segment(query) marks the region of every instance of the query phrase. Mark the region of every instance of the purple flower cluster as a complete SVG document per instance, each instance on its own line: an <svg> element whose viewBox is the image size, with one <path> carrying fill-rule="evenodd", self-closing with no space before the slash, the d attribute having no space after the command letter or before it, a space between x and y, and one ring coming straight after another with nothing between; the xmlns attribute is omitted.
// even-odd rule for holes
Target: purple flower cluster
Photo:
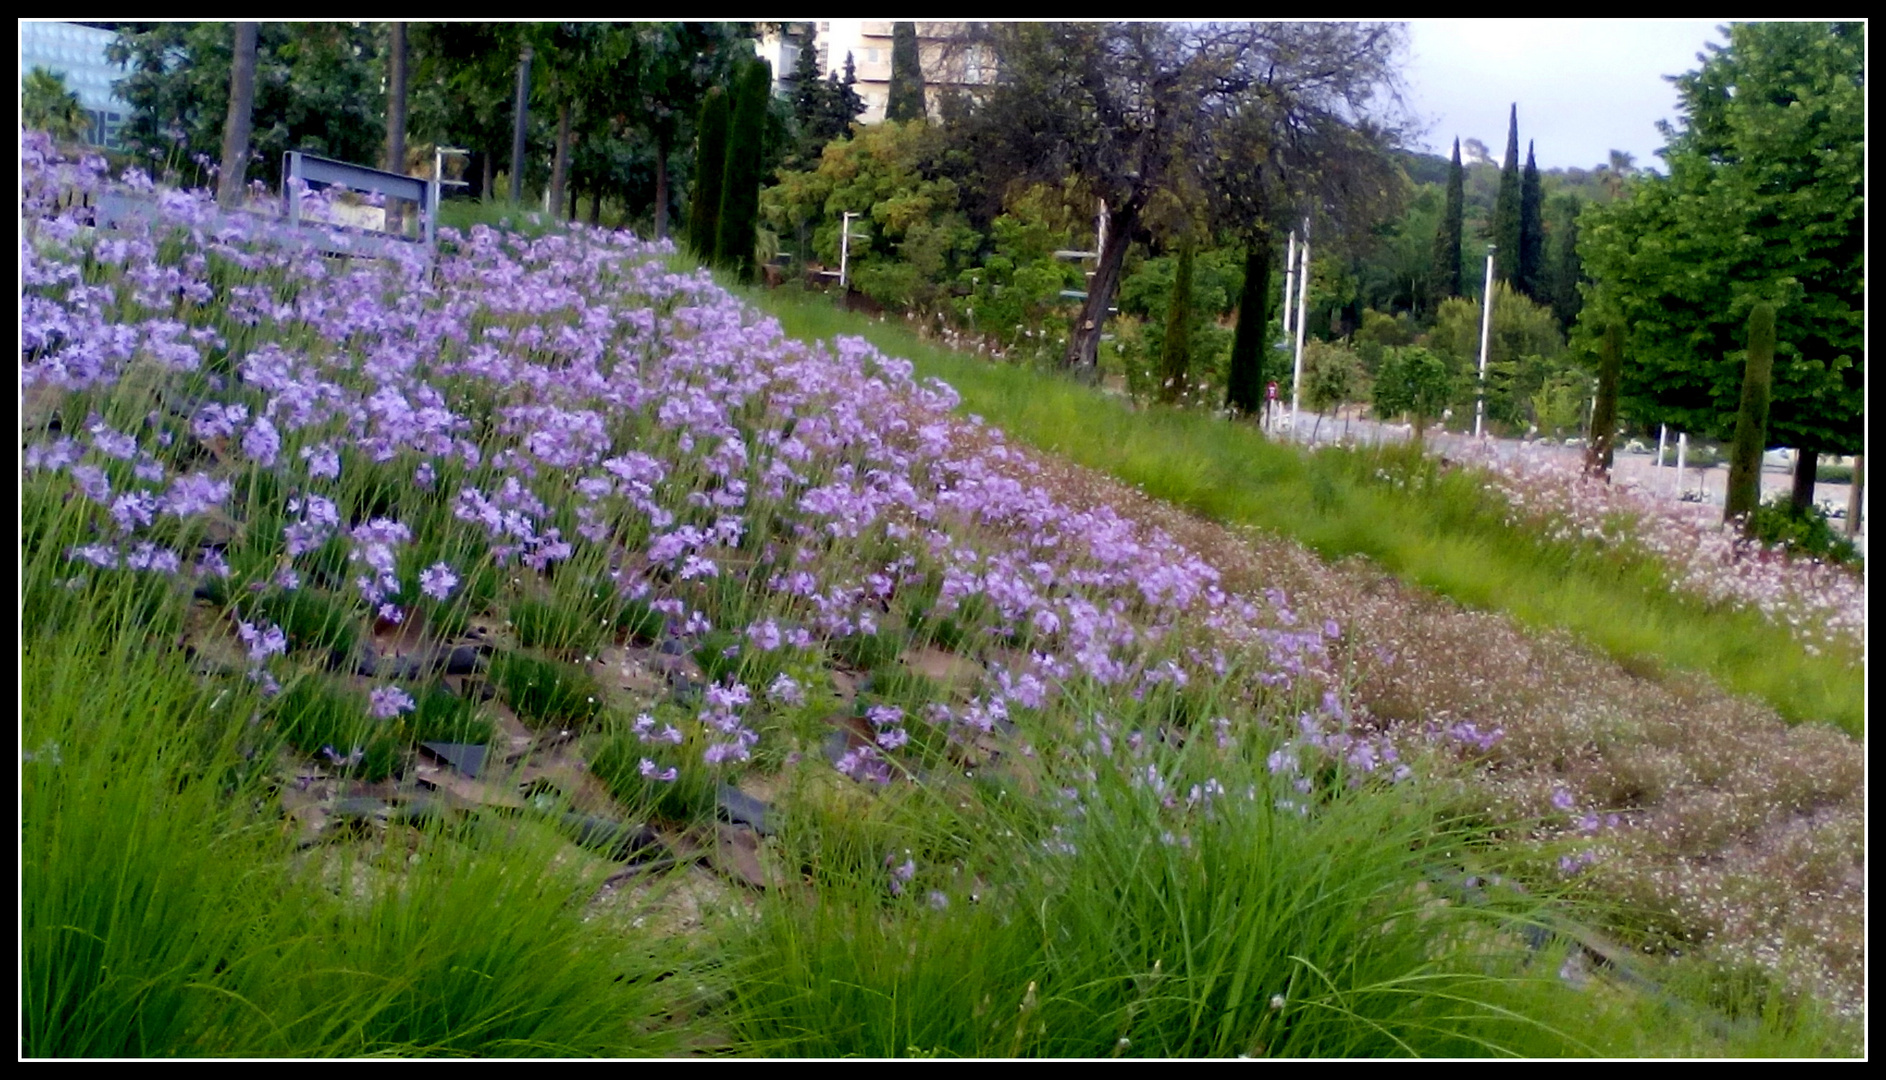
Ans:
<svg viewBox="0 0 1886 1080"><path fill-rule="evenodd" d="M1327 689L1332 626L1301 628L1283 597L1227 594L1216 570L1165 534L1139 527L1106 506L1078 510L1057 499L995 429L955 417L956 393L856 338L801 344L717 288L706 274L669 271L670 246L585 228L532 240L474 227L428 276L409 263L330 265L266 221L209 228L213 207L201 197L165 196L160 224L86 236L40 215L22 247L27 386L109 386L139 362L186 370L201 350L226 343L200 305L214 261L240 267L223 315L238 378L189 410L185 422L226 471L178 476L166 492L112 486L114 462L149 458L135 438L96 422L82 444L67 440L28 448L28 468L59 469L129 537L161 514L201 514L229 498L233 470L272 470L297 492L287 500L282 552L299 559L346 531L359 597L384 618L399 619L399 558L413 537L395 520L341 521L342 459L396 464L421 493L443 484L466 565L518 565L539 572L588 555L694 636L712 625L706 587L751 564L762 536L766 614L735 628L755 655L879 631L905 594L933 590L932 618L960 617L970 634L960 651L1009 650L960 706L928 709L922 718L965 738L1002 729L1015 709L1046 709L1066 685L1080 680L1145 697L1237 671L1251 696ZM700 715L710 764L747 760L756 741L745 685L710 686ZM1406 770L1384 740L1342 729L1297 738L1362 773ZM840 763L851 775L883 782L911 737L903 715L873 714L874 739ZM453 596L460 574L440 562L418 574L419 592L437 601ZM802 688L782 675L764 696L783 708L804 700ZM123 553L95 544L74 556L116 566ZM95 286L76 271L90 258L114 268ZM29 201L54 179L29 167ZM206 548L197 565L217 573L223 557Z"/></svg>

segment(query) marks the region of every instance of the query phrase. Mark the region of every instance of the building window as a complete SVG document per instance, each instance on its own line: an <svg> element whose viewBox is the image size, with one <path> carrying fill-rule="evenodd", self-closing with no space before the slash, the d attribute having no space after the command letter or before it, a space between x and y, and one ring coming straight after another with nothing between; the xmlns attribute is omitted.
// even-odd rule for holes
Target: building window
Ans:
<svg viewBox="0 0 1886 1080"><path fill-rule="evenodd" d="M879 62L879 50L876 48L867 48L863 50L865 62L875 64Z"/></svg>

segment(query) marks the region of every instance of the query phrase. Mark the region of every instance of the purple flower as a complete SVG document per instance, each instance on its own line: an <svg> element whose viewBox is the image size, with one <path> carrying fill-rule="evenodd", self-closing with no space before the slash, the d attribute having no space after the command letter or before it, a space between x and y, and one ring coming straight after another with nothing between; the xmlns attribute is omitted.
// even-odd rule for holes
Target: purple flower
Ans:
<svg viewBox="0 0 1886 1080"><path fill-rule="evenodd" d="M72 477L78 482L80 492L93 502L104 504L110 497L110 482L101 468L87 465L76 465L71 468Z"/></svg>
<svg viewBox="0 0 1886 1080"><path fill-rule="evenodd" d="M460 579L445 562L440 562L422 572L420 576L421 591L426 595L442 602L459 583Z"/></svg>
<svg viewBox="0 0 1886 1080"><path fill-rule="evenodd" d="M674 782L678 776L678 768L673 766L665 770L659 770L655 762L650 759L644 758L640 761L639 769L642 776L659 782Z"/></svg>
<svg viewBox="0 0 1886 1080"><path fill-rule="evenodd" d="M254 662L259 663L265 661L269 656L281 654L286 651L286 641L285 634L278 625L270 624L265 631L247 622L238 622L238 635L248 648L249 657Z"/></svg>
<svg viewBox="0 0 1886 1080"><path fill-rule="evenodd" d="M370 695L370 715L376 719L391 719L403 713L413 711L416 707L414 700L397 686L386 686L374 689Z"/></svg>
<svg viewBox="0 0 1886 1080"><path fill-rule="evenodd" d="M300 457L308 463L308 471L311 478L320 479L333 479L339 477L341 465L339 455L329 443L323 443L316 446L301 448ZM245 439L245 450L248 443Z"/></svg>
<svg viewBox="0 0 1886 1080"><path fill-rule="evenodd" d="M1551 804L1558 809L1569 811L1575 807L1575 798L1569 790L1563 787L1556 788L1551 797Z"/></svg>
<svg viewBox="0 0 1886 1080"><path fill-rule="evenodd" d="M244 435L241 443L244 453L259 464L265 467L273 466L280 451L280 436L270 420L264 417L257 419Z"/></svg>
<svg viewBox="0 0 1886 1080"><path fill-rule="evenodd" d="M769 686L767 693L777 703L791 707L795 707L804 704L804 695L801 687L788 674L781 672Z"/></svg>

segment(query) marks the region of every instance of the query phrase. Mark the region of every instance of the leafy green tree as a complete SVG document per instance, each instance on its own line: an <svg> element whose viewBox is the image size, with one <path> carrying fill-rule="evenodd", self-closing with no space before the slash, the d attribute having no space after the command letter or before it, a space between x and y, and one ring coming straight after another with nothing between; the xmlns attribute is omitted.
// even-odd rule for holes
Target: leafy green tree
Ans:
<svg viewBox="0 0 1886 1080"><path fill-rule="evenodd" d="M1305 343L1303 400L1316 415L1311 438L1313 443L1324 414L1358 398L1366 381L1360 360L1356 353L1343 344L1318 340Z"/></svg>
<svg viewBox="0 0 1886 1080"><path fill-rule="evenodd" d="M1500 176L1498 193L1491 222L1490 242L1496 244L1495 271L1498 280L1511 282L1517 280L1521 247L1521 184L1518 160L1516 102L1509 115L1509 134Z"/></svg>
<svg viewBox="0 0 1886 1080"><path fill-rule="evenodd" d="M1580 319L1581 334L1591 336L1606 322L1619 321L1628 333L1622 402L1630 418L1724 441L1731 436L1743 383L1742 325L1757 302L1777 304L1776 346L1768 439L1799 450L1792 501L1801 508L1811 504L1817 454L1861 452L1864 432L1864 27L1857 23L1734 23L1726 46L1712 45L1700 68L1675 79L1680 99L1679 124L1664 127L1669 176L1638 179L1628 198L1581 215L1580 252L1592 281Z"/></svg>
<svg viewBox="0 0 1886 1080"><path fill-rule="evenodd" d="M1571 373L1562 358L1566 348L1551 312L1527 299L1504 282L1496 281L1488 360L1486 416L1491 423L1517 426L1524 424L1529 395L1555 375ZM1442 303L1424 343L1446 359L1456 381L1456 394L1450 403L1458 409L1471 409L1478 394L1478 367L1482 321L1480 301L1457 298Z"/></svg>
<svg viewBox="0 0 1886 1080"><path fill-rule="evenodd" d="M750 284L756 279L756 238L767 104L770 98L771 68L767 62L754 57L736 76L731 103L732 112L725 158L725 173L715 245L715 262L732 271L740 282Z"/></svg>
<svg viewBox="0 0 1886 1080"><path fill-rule="evenodd" d="M885 119L896 121L920 120L926 118L925 89L915 22L898 21L893 23L890 78Z"/></svg>
<svg viewBox="0 0 1886 1080"><path fill-rule="evenodd" d="M852 223L850 274L858 289L881 304L915 314L928 314L947 303L950 283L958 281L984 243L958 207L959 185L938 171L937 162L945 147L945 134L929 124L887 122L857 128L851 137L828 143L814 170L781 170L778 183L760 193L764 221L782 234L806 234L810 257L834 268L839 264L844 212L864 215ZM1030 257L1005 264L1001 273L982 275L982 289L997 288Z"/></svg>
<svg viewBox="0 0 1886 1080"><path fill-rule="evenodd" d="M85 137L90 127L90 120L76 93L66 89L63 75L36 66L23 80L21 91L22 125L30 129L44 131L61 141L77 141Z"/></svg>
<svg viewBox="0 0 1886 1080"><path fill-rule="evenodd" d="M1447 408L1454 390L1454 383L1447 361L1439 355L1420 345L1387 350L1376 375L1372 395L1372 408L1377 416L1385 420L1406 414L1410 419L1416 444L1423 442L1425 428Z"/></svg>
<svg viewBox="0 0 1886 1080"><path fill-rule="evenodd" d="M1180 197L1187 191L1231 192L1239 203L1264 206L1264 213L1237 215L1265 231L1298 218L1298 210L1277 194L1296 194L1276 166L1293 146L1323 142L1309 135L1358 128L1354 118L1372 113L1371 91L1394 78L1388 62L1402 38L1397 27L1326 23L1214 25L1146 22L1092 23L990 23L983 42L999 63L1000 78L979 97L963 128L965 147L995 190L1009 183L1077 177L1106 208L1106 236L1081 313L1071 333L1063 364L1086 377L1096 377L1100 337L1124 267L1127 249L1144 228L1155 196ZM1320 189L1323 177L1308 169L1294 178ZM1333 139L1346 145L1374 139Z"/></svg>
<svg viewBox="0 0 1886 1080"><path fill-rule="evenodd" d="M1578 250L1578 218L1583 205L1576 195L1568 194L1554 201L1555 210L1550 281L1550 305L1561 326L1568 330L1573 326L1583 302L1580 287L1585 281Z"/></svg>
<svg viewBox="0 0 1886 1080"><path fill-rule="evenodd" d="M1752 514L1760 504L1760 479L1775 348L1775 310L1771 304L1758 303L1750 313L1743 387L1731 454L1729 475L1725 497L1724 521ZM1607 346L1615 334L1615 329L1607 328Z"/></svg>
<svg viewBox="0 0 1886 1080"><path fill-rule="evenodd" d="M1540 175L1535 163L1532 144L1529 140L1526 162L1521 177L1519 209L1520 213L1518 242L1516 283L1520 292L1539 303L1549 303L1550 299L1545 280L1545 235L1543 219L1543 202Z"/></svg>
<svg viewBox="0 0 1886 1080"><path fill-rule="evenodd" d="M1464 224L1464 182L1460 151L1460 141L1457 137L1454 142L1452 162L1447 176L1445 208L1435 238L1432 264L1431 309L1449 298L1461 296L1462 235Z"/></svg>
<svg viewBox="0 0 1886 1080"><path fill-rule="evenodd" d="M725 177L731 112L728 95L722 87L712 87L702 101L695 158L695 176L690 190L689 247L699 259L712 262L715 255Z"/></svg>
<svg viewBox="0 0 1886 1080"><path fill-rule="evenodd" d="M250 140L245 162L232 183L255 177L278 186L283 152L294 149L357 163L380 162L384 143L384 24L321 23L259 23ZM234 34L230 23L127 23L105 50L108 59L128 70L117 89L131 109L121 136L132 150L173 166L189 160L219 161L229 110Z"/></svg>

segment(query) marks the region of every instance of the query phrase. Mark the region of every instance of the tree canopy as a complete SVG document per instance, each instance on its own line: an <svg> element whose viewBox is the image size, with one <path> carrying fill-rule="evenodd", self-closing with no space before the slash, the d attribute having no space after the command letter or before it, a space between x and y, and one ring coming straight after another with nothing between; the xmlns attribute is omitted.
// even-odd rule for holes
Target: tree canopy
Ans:
<svg viewBox="0 0 1886 1080"><path fill-rule="evenodd" d="M1854 453L1862 449L1864 378L1864 31L1860 23L1735 23L1726 46L1711 44L1700 68L1672 79L1680 93L1680 120L1664 128L1669 176L1641 179L1631 196L1608 207L1592 207L1579 218L1579 252L1591 280L1580 319L1581 335L1590 340L1612 319L1627 328L1621 402L1629 417L1723 440L1731 436L1743 387L1744 327L1753 306L1766 300L1778 304L1768 443L1816 452Z"/></svg>

